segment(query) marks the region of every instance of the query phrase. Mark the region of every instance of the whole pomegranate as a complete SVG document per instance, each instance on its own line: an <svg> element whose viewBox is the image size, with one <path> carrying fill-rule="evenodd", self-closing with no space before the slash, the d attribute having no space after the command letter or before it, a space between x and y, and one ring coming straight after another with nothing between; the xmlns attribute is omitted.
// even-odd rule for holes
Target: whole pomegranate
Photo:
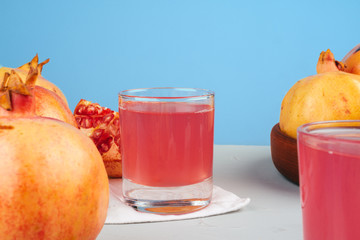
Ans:
<svg viewBox="0 0 360 240"><path fill-rule="evenodd" d="M17 91L30 96L27 102L34 101L31 105L34 109L32 109L36 115L41 116L54 118L68 123L76 127L78 126L73 115L71 111L65 102L54 92L44 88L36 85L36 83L39 79L39 72L38 68L31 68L28 73L24 82L20 75L14 70L10 70L10 72L5 72L2 79L1 88L4 93L0 99L5 105L2 106L9 111L12 108L9 106L10 96L11 95L7 95L5 90L11 85L15 85L18 87ZM29 108L27 105L24 110L29 112ZM3 110L2 116L7 115ZM17 104L17 107L21 106L21 104ZM10 114L14 115L14 111ZM22 111L19 112L22 114Z"/></svg>
<svg viewBox="0 0 360 240"><path fill-rule="evenodd" d="M297 129L300 125L311 122L330 120L353 120L360 119L360 79L358 67L360 71L360 45L358 45L346 55L342 62L335 60L333 53L329 50L321 52L316 68L318 74L304 78L296 83L288 92L284 98L281 106L280 119L279 123L281 131L293 138L297 139Z"/></svg>
<svg viewBox="0 0 360 240"><path fill-rule="evenodd" d="M327 72L307 77L295 83L285 96L282 102L279 123L281 131L293 138L297 139L297 129L300 125L311 122L330 120L343 120L360 119L360 75L352 74L341 71Z"/></svg>
<svg viewBox="0 0 360 240"><path fill-rule="evenodd" d="M55 93L63 100L67 107L68 107L68 103L66 98L62 91L54 84L43 77L41 75L42 69L44 65L50 61L50 59L48 59L40 63L38 63L39 59L37 54L30 62L23 65L17 68L1 67L0 68L0 85L1 85L3 78L5 72L11 72L11 70L13 70L19 75L21 79L25 79L27 77L28 73L32 68L36 68L37 69L39 73L38 78L36 82L36 85L47 89Z"/></svg>
<svg viewBox="0 0 360 240"><path fill-rule="evenodd" d="M12 239L41 240L49 239L56 240L73 239L94 240L100 232L105 221L109 198L109 185L107 175L100 154L92 141L78 129L64 122L54 119L35 116L32 98L28 93L28 86L14 84L10 81L7 85L0 90L1 108L7 115L0 117L0 150L2 154L0 165L0 240ZM2 100L7 98L11 110L3 109L7 102Z"/></svg>
<svg viewBox="0 0 360 240"><path fill-rule="evenodd" d="M21 118L0 118L0 150L2 154L0 166L0 239L52 240L77 239L86 240L95 239L101 230L106 218L109 196L109 187L106 172L102 162L102 158L91 140L77 129L70 125L57 120L39 117L25 117Z"/></svg>
<svg viewBox="0 0 360 240"><path fill-rule="evenodd" d="M79 129L92 139L101 154L109 177L122 177L122 164L120 150L120 139L119 118L119 114L106 107L102 107L98 104L82 99L81 99L75 108L74 113Z"/></svg>

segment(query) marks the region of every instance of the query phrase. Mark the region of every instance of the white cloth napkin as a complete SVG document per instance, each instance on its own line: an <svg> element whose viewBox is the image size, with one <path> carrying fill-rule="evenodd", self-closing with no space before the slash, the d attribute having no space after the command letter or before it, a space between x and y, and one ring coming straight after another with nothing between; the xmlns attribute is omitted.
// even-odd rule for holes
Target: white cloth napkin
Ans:
<svg viewBox="0 0 360 240"><path fill-rule="evenodd" d="M119 224L138 223L153 222L168 221L188 219L204 217L222 214L239 210L249 204L250 200L249 198L240 198L234 194L223 189L217 186L214 186L212 200L210 204L205 208L195 212L179 215L162 215L139 212L127 205L121 200L122 186L122 179L110 179L110 197L107 218L105 224Z"/></svg>

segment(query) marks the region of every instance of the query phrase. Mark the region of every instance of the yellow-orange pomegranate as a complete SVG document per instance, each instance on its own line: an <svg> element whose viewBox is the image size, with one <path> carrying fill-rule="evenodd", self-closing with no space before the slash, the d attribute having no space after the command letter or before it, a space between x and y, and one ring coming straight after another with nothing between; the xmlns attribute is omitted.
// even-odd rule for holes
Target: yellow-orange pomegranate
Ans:
<svg viewBox="0 0 360 240"><path fill-rule="evenodd" d="M109 187L106 172L100 154L91 140L77 129L70 125L54 119L37 117L7 118L3 117L0 120L0 150L2 154L0 165L0 240L22 239L31 240L59 240L70 239L95 240L102 228L106 218L109 196Z"/></svg>
<svg viewBox="0 0 360 240"><path fill-rule="evenodd" d="M311 122L330 120L341 120L360 119L360 75L352 74L341 71L327 72L307 77L295 83L285 96L282 102L279 122L281 131L293 138L297 138L297 129L300 125Z"/></svg>
<svg viewBox="0 0 360 240"><path fill-rule="evenodd" d="M40 117L35 114L34 98L31 93L32 89L29 85L18 81L9 74L6 74L4 83L0 89L0 150L1 154L0 169L0 240L22 239L31 240L59 240L70 239L95 240L102 228L106 218L109 198L109 184L102 158L94 143L78 129L64 122L51 118ZM27 83L31 83L34 79L33 75L28 78Z"/></svg>
<svg viewBox="0 0 360 240"><path fill-rule="evenodd" d="M360 75L360 45L358 45L347 54L341 62L336 60L332 52L329 50L321 52L316 68L318 74L304 78L296 83L288 92L285 96L281 105L280 120L279 124L281 131L293 138L297 138L296 132L298 127L303 124L316 121L335 120L353 120L360 119Z"/></svg>

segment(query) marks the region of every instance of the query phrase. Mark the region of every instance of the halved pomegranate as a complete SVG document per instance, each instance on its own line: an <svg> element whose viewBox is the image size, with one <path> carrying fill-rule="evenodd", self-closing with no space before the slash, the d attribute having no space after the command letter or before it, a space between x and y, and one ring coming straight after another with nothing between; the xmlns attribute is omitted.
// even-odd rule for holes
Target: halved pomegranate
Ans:
<svg viewBox="0 0 360 240"><path fill-rule="evenodd" d="M108 108L100 106L98 103L93 103L87 100L81 99L75 108L74 113L79 129L92 139L102 156L107 173L109 177L122 177L122 166L120 150L120 140L119 117L118 113Z"/></svg>

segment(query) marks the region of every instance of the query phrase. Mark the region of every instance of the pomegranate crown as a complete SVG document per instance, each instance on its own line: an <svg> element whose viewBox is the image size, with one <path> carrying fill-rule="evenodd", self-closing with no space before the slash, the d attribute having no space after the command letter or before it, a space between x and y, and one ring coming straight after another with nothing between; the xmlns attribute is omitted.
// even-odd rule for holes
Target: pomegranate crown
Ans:
<svg viewBox="0 0 360 240"><path fill-rule="evenodd" d="M30 89L35 85L37 79L41 72L44 65L49 62L49 58L38 65L38 53L30 62L23 65L17 69L23 70L28 72L26 79L24 83L19 75L13 69L9 72L4 72L4 77L0 87L0 107L1 107L9 111L13 110L12 104L11 93L15 93L27 96L32 96Z"/></svg>
<svg viewBox="0 0 360 240"><path fill-rule="evenodd" d="M46 60L40 63L37 62L39 61L38 54L36 54L36 56L29 62L17 68L24 71L30 71L32 67L33 68L37 68L39 75L41 74L43 66L49 62L50 60L51 59L46 59Z"/></svg>
<svg viewBox="0 0 360 240"><path fill-rule="evenodd" d="M322 51L320 54L318 62L316 67L317 71L317 73L331 72L340 71L345 71L345 70L347 67L343 62L335 60L335 58L332 52L331 52L329 48L327 51Z"/></svg>

